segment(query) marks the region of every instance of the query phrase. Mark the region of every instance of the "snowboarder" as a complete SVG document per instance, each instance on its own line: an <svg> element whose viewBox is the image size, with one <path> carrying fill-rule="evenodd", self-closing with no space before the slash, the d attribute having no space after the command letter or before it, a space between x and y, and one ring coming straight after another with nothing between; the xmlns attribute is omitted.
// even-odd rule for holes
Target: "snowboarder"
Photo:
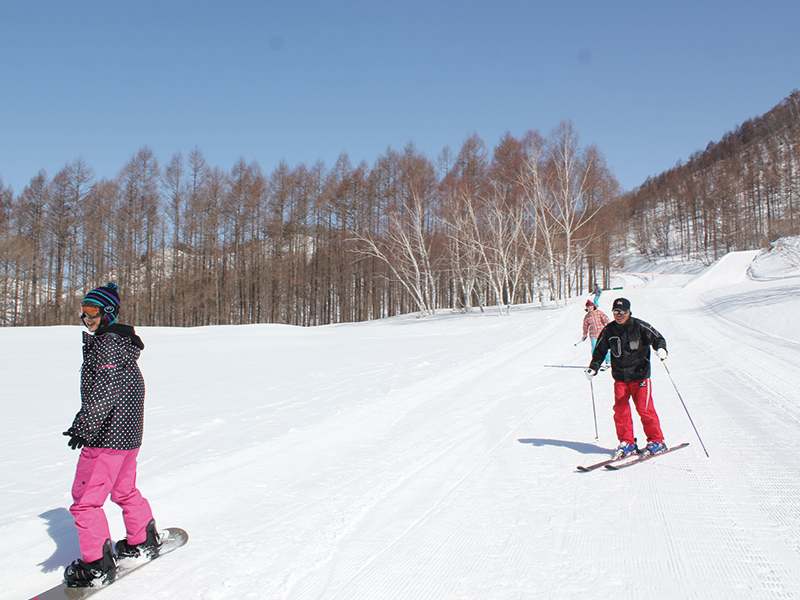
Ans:
<svg viewBox="0 0 800 600"><path fill-rule="evenodd" d="M585 306L586 313L583 319L583 334L580 342L585 340L589 337L591 344L591 348L590 352L593 353L596 346L597 340L604 327L610 322L608 316L596 307L592 300L587 300ZM608 367L609 357L607 353L605 360L605 366Z"/></svg>
<svg viewBox="0 0 800 600"><path fill-rule="evenodd" d="M113 581L116 567L116 558L111 544L109 528L103 506L108 497L122 508L127 538L116 543L116 552L121 557L157 554L160 545L150 505L136 487L137 456L142 442L145 386L137 361L144 345L132 326L117 323L120 306L120 293L114 282L88 292L82 301L80 318L90 333L83 332L83 362L81 370L81 407L71 426L64 434L70 438L68 446L81 451L72 488L73 503L70 508L78 532L81 558L73 562L65 571L65 579L69 587L84 587Z"/></svg>
<svg viewBox="0 0 800 600"><path fill-rule="evenodd" d="M590 380L595 376L606 353L610 350L612 374L614 381L614 418L617 436L620 443L615 452L615 457L619 458L634 453L636 449L630 403L631 398L642 422L648 444L643 452L653 454L666 450L658 416L654 407L650 378L650 347L654 349L659 359L663 361L667 358L666 342L662 335L649 324L631 316L629 300L617 297L614 301L612 313L614 320L605 327L599 337L586 376Z"/></svg>
<svg viewBox="0 0 800 600"><path fill-rule="evenodd" d="M598 282L596 284L593 292L594 296L593 303L595 307L599 307L599 300L602 293L602 289Z"/></svg>

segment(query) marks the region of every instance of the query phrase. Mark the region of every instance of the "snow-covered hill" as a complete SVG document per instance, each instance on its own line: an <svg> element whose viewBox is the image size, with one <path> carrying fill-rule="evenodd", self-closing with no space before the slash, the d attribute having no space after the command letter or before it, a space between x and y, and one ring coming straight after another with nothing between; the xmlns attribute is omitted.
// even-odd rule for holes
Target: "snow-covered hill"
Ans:
<svg viewBox="0 0 800 600"><path fill-rule="evenodd" d="M800 272L781 256L738 252L701 272L673 267L655 275L622 273L616 281L626 288L603 294L600 305L607 312L617 294L631 299L634 314L652 323L666 336L671 354L666 363L711 456L706 458L664 367L654 363L653 384L667 443L691 442L689 448L620 472L577 473L574 466L602 460L615 445L610 374L602 373L593 381L600 436L595 440L590 388L580 369L545 367L588 363L588 345L579 343L583 298L562 309L515 307L510 315L441 313L425 319L408 316L376 322L305 329L269 325L188 329L137 329L147 345L140 362L148 387L145 441L140 457L139 484L162 526L181 526L191 533L188 546L102 592L103 599L525 599L736 599L800 598L800 321ZM60 581L63 567L78 555L77 539L68 510L76 456L61 435L79 407L80 328L0 329L0 381L4 419L0 437L0 596L23 600ZM116 505L106 505L115 537L125 536Z"/></svg>

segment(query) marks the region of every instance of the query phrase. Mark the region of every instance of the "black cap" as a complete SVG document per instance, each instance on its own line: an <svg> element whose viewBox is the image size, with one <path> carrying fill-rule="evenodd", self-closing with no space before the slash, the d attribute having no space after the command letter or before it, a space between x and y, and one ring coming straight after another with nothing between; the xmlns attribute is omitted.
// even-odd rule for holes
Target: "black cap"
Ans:
<svg viewBox="0 0 800 600"><path fill-rule="evenodd" d="M626 312L630 312L630 301L625 298L618 298L614 300L612 311L613 310L621 310Z"/></svg>

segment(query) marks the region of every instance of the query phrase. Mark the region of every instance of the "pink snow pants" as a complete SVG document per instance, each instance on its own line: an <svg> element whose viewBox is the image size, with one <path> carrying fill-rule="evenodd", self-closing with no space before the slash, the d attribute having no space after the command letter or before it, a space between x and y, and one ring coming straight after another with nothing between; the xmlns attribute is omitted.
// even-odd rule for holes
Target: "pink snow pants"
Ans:
<svg viewBox="0 0 800 600"><path fill-rule="evenodd" d="M73 503L69 510L73 516L78 533L82 559L88 563L103 557L102 545L111 536L103 506L110 493L111 500L122 508L128 543L133 545L146 541L146 526L153 517L149 503L136 488L136 474L138 450L120 450L101 448L82 448L72 489Z"/></svg>
<svg viewBox="0 0 800 600"><path fill-rule="evenodd" d="M640 381L628 382L614 381L614 388L615 401L614 406L614 419L618 440L633 444L635 435L633 425L631 409L629 400L632 399L641 420L643 429L648 442L652 441L663 442L663 435L658 417L653 404L651 384L649 379Z"/></svg>

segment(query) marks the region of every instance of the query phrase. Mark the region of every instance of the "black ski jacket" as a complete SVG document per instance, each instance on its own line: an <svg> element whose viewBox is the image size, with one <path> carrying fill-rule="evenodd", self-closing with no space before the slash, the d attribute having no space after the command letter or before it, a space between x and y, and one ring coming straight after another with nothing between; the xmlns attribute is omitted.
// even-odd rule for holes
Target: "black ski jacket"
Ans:
<svg viewBox="0 0 800 600"><path fill-rule="evenodd" d="M609 349L611 354L612 378L617 381L629 382L649 379L651 372L650 361L651 347L656 350L660 348L666 349L666 342L663 336L648 323L639 319L630 316L627 322L621 325L613 320L605 326L597 341L589 368L597 372Z"/></svg>
<svg viewBox="0 0 800 600"><path fill-rule="evenodd" d="M114 324L100 329L93 335L83 331L83 363L81 371L81 408L67 433L86 439L88 447L109 448L123 450L129 450L141 447L143 429L145 384L137 362L144 345L132 326L120 324Z"/></svg>

